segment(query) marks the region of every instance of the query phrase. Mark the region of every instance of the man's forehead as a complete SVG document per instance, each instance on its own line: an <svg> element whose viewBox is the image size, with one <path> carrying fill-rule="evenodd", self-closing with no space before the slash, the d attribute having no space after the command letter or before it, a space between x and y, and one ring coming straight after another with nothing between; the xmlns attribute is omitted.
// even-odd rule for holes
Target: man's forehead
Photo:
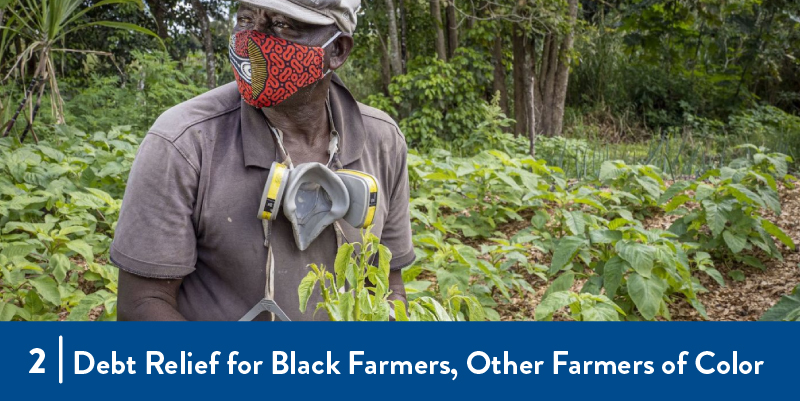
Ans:
<svg viewBox="0 0 800 401"><path fill-rule="evenodd" d="M260 12L266 15L270 18L275 18L277 17L284 18L289 21L303 27L307 29L320 29L328 27L324 25L317 25L305 23L301 21L295 19L288 15L264 9L245 3L241 3L237 11L237 14L243 12L251 12L256 13Z"/></svg>

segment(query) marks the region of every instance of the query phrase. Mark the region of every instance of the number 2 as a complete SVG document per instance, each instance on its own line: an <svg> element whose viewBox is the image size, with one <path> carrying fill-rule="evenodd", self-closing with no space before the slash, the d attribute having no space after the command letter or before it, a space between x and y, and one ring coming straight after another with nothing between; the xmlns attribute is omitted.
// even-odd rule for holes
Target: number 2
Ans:
<svg viewBox="0 0 800 401"><path fill-rule="evenodd" d="M31 356L32 355L37 354L40 356L36 362L30 370L29 373L45 373L45 369L40 367L40 366L44 360L45 356L45 354L43 350L39 348L35 348L30 351Z"/></svg>

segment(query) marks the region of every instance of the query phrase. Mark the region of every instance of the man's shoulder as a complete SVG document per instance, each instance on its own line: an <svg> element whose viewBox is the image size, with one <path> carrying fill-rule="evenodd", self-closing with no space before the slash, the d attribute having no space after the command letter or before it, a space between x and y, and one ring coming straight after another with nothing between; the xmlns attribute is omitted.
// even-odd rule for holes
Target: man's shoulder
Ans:
<svg viewBox="0 0 800 401"><path fill-rule="evenodd" d="M188 130L193 127L216 119L228 117L233 113L239 110L241 106L241 97L234 81L209 91L177 105L162 113L150 129L150 133L157 135L174 142Z"/></svg>
<svg viewBox="0 0 800 401"><path fill-rule="evenodd" d="M376 140L399 144L405 144L405 139L399 127L392 117L386 113L376 108L357 102L358 106L369 138Z"/></svg>

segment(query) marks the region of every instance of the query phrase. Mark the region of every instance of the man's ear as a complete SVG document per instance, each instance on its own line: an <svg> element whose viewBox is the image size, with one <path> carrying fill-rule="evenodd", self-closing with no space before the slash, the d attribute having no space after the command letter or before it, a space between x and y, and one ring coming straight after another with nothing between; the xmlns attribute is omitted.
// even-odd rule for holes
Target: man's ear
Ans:
<svg viewBox="0 0 800 401"><path fill-rule="evenodd" d="M328 46L329 62L329 67L331 70L335 70L343 65L351 53L354 43L352 35L345 33L343 33L338 37Z"/></svg>

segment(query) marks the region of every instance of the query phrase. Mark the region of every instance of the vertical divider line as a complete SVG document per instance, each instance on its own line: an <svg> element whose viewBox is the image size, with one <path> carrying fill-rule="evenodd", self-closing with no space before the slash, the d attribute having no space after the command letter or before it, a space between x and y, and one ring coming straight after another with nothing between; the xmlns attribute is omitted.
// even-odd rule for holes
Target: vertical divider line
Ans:
<svg viewBox="0 0 800 401"><path fill-rule="evenodd" d="M59 384L63 384L63 336L59 336Z"/></svg>

